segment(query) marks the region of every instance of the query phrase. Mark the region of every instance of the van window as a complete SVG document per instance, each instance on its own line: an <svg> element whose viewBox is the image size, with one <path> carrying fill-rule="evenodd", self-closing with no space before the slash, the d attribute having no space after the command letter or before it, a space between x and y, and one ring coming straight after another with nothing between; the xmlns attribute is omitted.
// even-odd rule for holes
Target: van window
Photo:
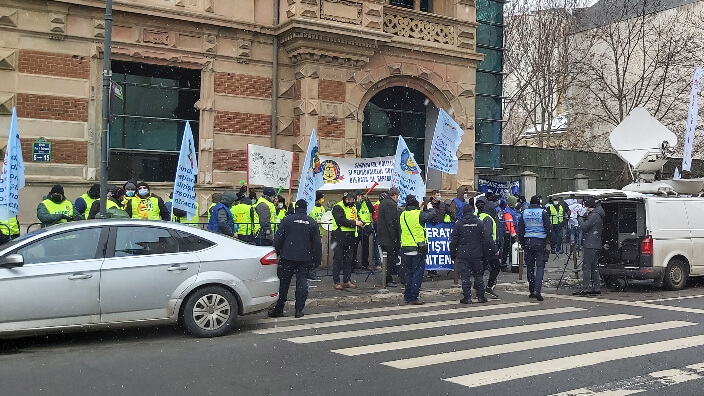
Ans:
<svg viewBox="0 0 704 396"><path fill-rule="evenodd" d="M652 226L653 230L689 230L689 226L686 214L684 208L684 201L672 200L670 201L656 201L655 204L654 209L650 214L650 218L652 221Z"/></svg>

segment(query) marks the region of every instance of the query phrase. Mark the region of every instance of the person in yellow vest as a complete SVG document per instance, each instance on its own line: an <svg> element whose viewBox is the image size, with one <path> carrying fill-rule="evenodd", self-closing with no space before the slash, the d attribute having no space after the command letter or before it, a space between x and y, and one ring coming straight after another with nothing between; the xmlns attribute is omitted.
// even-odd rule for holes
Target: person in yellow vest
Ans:
<svg viewBox="0 0 704 396"><path fill-rule="evenodd" d="M81 214L75 213L71 201L67 200L64 194L64 189L62 185L57 184L52 187L49 193L41 203L37 206L37 218L41 223L41 227L45 227L70 221L83 219Z"/></svg>
<svg viewBox="0 0 704 396"><path fill-rule="evenodd" d="M0 245L8 242L20 236L19 223L16 215L5 221L0 220Z"/></svg>
<svg viewBox="0 0 704 396"><path fill-rule="evenodd" d="M125 193L122 204L124 210L128 205L128 201L135 196L136 192L136 187L137 182L133 180L129 180L123 185L123 189Z"/></svg>
<svg viewBox="0 0 704 396"><path fill-rule="evenodd" d="M253 215L252 200L245 195L241 200L231 207L231 214L232 212L234 222L237 228L237 238L242 241L250 244L254 243L253 231L254 227L253 220Z"/></svg>
<svg viewBox="0 0 704 396"><path fill-rule="evenodd" d="M273 238L272 226L276 223L276 209L274 205L274 197L276 193L273 187L265 187L262 192L263 196L258 199L254 205L255 219L255 231L257 232L256 239L257 245L262 246L272 246Z"/></svg>
<svg viewBox="0 0 704 396"><path fill-rule="evenodd" d="M122 203L125 197L125 190L117 186L112 186L109 190L107 195L106 212L105 218L131 218L123 208ZM99 200L94 201L90 209L88 219L95 219L100 211L100 198Z"/></svg>
<svg viewBox="0 0 704 396"><path fill-rule="evenodd" d="M344 288L354 288L357 286L352 283L351 278L353 259L352 250L358 235L358 227L363 227L364 223L359 220L355 203L355 195L351 192L345 192L341 201L333 207L332 212L333 217L332 240L334 245L333 264L333 271L332 275L335 289L340 291ZM343 272L343 284L340 283L340 272L341 268Z"/></svg>
<svg viewBox="0 0 704 396"><path fill-rule="evenodd" d="M149 220L164 220L168 221L170 218L170 214L163 200L158 196L151 194L149 186L146 182L141 182L137 184L137 193L133 198L129 199L128 204L125 210L131 218Z"/></svg>
<svg viewBox="0 0 704 396"><path fill-rule="evenodd" d="M562 204L557 198L549 197L548 199L550 203L545 207L550 217L552 227L552 231L553 238L551 242L551 254L563 254L563 240L565 220L570 217L569 209L566 210Z"/></svg>
<svg viewBox="0 0 704 396"><path fill-rule="evenodd" d="M316 196L315 205L312 209L309 215L316 221L319 226L319 232L322 239L324 229L321 224L323 215L327 212L324 206L324 193L320 191L316 191ZM320 281L320 279L317 275L316 272L320 265L319 261L318 263L314 263L314 266L310 270L307 279L313 281Z"/></svg>
<svg viewBox="0 0 704 396"><path fill-rule="evenodd" d="M436 214L431 202L428 202L425 207L421 210L418 199L412 195L407 195L405 202L406 206L400 217L401 239L401 249L405 270L405 281L404 300L406 304L415 305L423 305L424 301L419 300L420 287L422 283L425 266L425 259L428 252L427 236L425 228L425 224L433 220Z"/></svg>
<svg viewBox="0 0 704 396"><path fill-rule="evenodd" d="M363 269L367 271L371 271L371 268L369 264L369 257L370 237L373 232L373 222L372 218L374 214L375 210L374 206L368 198L361 190L355 191L356 207L359 219L361 221L365 224L364 227L358 230L358 237L355 245L353 248L353 261L355 269ZM361 260L357 261L357 254L358 246L361 242L362 248L362 255Z"/></svg>
<svg viewBox="0 0 704 396"><path fill-rule="evenodd" d="M75 212L83 214L83 218L87 219L93 203L100 198L100 183L95 183L90 187L88 191L75 200L73 206Z"/></svg>
<svg viewBox="0 0 704 396"><path fill-rule="evenodd" d="M477 212L477 216L482 223L486 233L491 236L491 240L494 242L495 246L499 246L500 240L503 236L499 229L496 219L486 207L488 200L484 195L476 198L475 203ZM500 255L500 249L497 248L496 251L485 252L483 263L483 271L489 270L489 275L484 292L494 298L498 298L498 294L492 289L496 285L497 277L501 270Z"/></svg>

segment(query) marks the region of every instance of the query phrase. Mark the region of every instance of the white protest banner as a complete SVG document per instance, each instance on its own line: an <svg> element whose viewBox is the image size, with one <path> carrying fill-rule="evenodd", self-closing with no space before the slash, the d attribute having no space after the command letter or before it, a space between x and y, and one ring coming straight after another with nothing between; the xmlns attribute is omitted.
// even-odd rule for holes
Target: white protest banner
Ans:
<svg viewBox="0 0 704 396"><path fill-rule="evenodd" d="M310 214L314 207L316 192L324 183L323 179L321 161L319 155L319 149L315 130L313 128L300 178L296 201L303 199L307 202L307 213Z"/></svg>
<svg viewBox="0 0 704 396"><path fill-rule="evenodd" d="M425 194L426 190L424 181L421 175L421 171L416 162L413 155L408 148L403 138L399 136L396 153L394 160L394 167L392 175L391 186L396 187L400 190L400 198L398 202L399 206L405 204L405 199L407 195L413 195L421 202Z"/></svg>
<svg viewBox="0 0 704 396"><path fill-rule="evenodd" d="M292 186L292 180L294 156L293 152L266 147L248 144L247 148L248 168L248 184L276 188L280 187L289 188Z"/></svg>
<svg viewBox="0 0 704 396"><path fill-rule="evenodd" d="M319 190L354 190L356 189L365 190L372 187L376 181L378 190L390 188L394 164L394 156L369 158L341 158L324 156L320 156L321 165L323 173L324 186Z"/></svg>
<svg viewBox="0 0 704 396"><path fill-rule="evenodd" d="M430 149L428 160L428 167L449 174L457 174L458 170L458 164L457 151L461 143L464 132L459 125L449 114L442 109L440 109Z"/></svg>
<svg viewBox="0 0 704 396"><path fill-rule="evenodd" d="M3 164L2 173L0 180L0 219L5 222L19 213L19 190L25 186L25 169L22 154L18 127L16 110L14 107L11 117L8 141Z"/></svg>
<svg viewBox="0 0 704 396"><path fill-rule="evenodd" d="M698 94L700 89L702 77L702 67L698 67L694 73L691 93L690 98L690 104L689 108L685 134L685 142L683 155L682 170L685 171L690 171L692 163L692 150L696 127L698 114Z"/></svg>
<svg viewBox="0 0 704 396"><path fill-rule="evenodd" d="M185 211L189 220L198 215L197 211L195 187L196 177L198 174L198 165L190 123L187 121L182 139L174 187L172 209L179 209Z"/></svg>

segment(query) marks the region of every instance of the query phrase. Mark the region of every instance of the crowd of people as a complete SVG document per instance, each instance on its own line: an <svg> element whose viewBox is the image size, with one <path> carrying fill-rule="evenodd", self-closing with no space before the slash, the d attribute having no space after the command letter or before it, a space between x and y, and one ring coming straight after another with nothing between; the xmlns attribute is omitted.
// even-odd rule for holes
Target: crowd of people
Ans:
<svg viewBox="0 0 704 396"><path fill-rule="evenodd" d="M331 207L331 225L327 228L324 218L327 211L323 192L317 191L314 207L309 211L304 200L286 205L286 200L271 187L264 187L259 198L255 191L243 185L237 193L233 190L213 194L207 213L207 229L259 246L273 246L279 258L280 302L269 314L281 317L292 277L296 275L296 317L302 316L310 280L320 281L315 272L322 262L322 238L325 229L330 229L330 247L333 252L332 278L334 290L355 289L352 277L353 270L380 271L382 254L387 257L386 285L397 288L396 277L404 286L404 299L407 304L420 305L425 304L419 297L428 249L426 226L439 223L453 223L449 244L450 256L460 275L463 293L460 303L472 304L472 285L477 303L487 302L487 296L499 297L494 289L500 272L509 269L512 246L518 242L524 250L530 297L543 302L541 291L545 264L551 254L563 254L565 239L580 252L584 249L583 287L576 295L599 294L597 260L601 242L603 211L593 200L549 198L545 205L541 196L533 196L528 203L523 195L503 197L490 193L476 196L465 187L459 188L455 197L444 200L437 189L421 202L413 195L406 196L403 205L399 205L400 192L396 187L382 193L374 204L361 190L344 192L340 201ZM189 218L185 211L172 207L171 197L166 201L152 193L148 183L130 180L121 187L112 185L108 190L105 217L172 221L196 225L200 222L199 211ZM63 187L57 183L37 208L37 217L42 227L73 221L96 218L100 211L100 184L95 184L73 202L66 198ZM17 218L11 218L0 229L4 242L20 235Z"/></svg>

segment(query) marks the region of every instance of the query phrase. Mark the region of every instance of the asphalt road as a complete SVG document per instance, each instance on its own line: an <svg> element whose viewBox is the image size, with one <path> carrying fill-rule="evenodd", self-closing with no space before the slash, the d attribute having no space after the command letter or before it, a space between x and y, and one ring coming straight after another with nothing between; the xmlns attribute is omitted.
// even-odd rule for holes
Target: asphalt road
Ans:
<svg viewBox="0 0 704 396"><path fill-rule="evenodd" d="M242 319L232 335L215 339L194 339L176 327L146 328L32 337L2 342L0 350L0 395L329 395L333 394L376 395L551 395L628 395L701 395L704 384L704 288L696 284L682 292L665 292L643 288L631 288L628 293L611 293L598 298L577 298L570 295L548 295L541 304L522 294L506 294L488 304L460 305L454 300L429 301L427 306L412 307L389 302L342 307L308 308L306 318L275 320L259 315Z"/></svg>

